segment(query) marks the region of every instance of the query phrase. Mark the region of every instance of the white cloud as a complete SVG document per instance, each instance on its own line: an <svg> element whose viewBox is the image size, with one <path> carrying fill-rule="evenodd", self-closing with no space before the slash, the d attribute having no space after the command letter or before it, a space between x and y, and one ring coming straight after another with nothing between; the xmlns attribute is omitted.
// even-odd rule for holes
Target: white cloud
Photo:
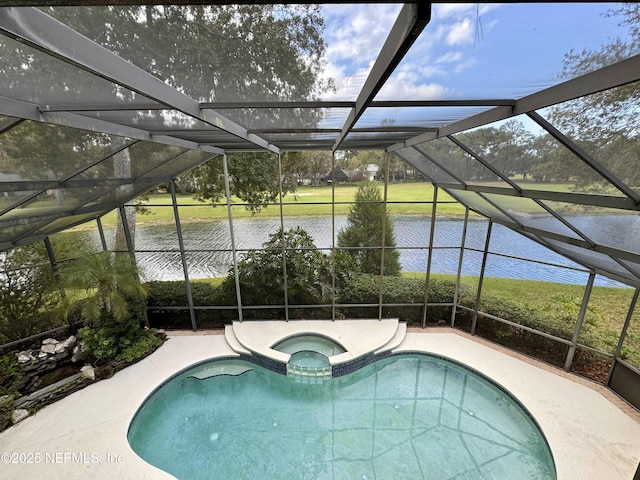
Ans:
<svg viewBox="0 0 640 480"><path fill-rule="evenodd" d="M323 7L327 27L325 39L327 43L326 59L330 62L342 64L346 61L355 66L360 67L368 64L375 59L385 41L401 6L397 5L350 5L332 4Z"/></svg>
<svg viewBox="0 0 640 480"><path fill-rule="evenodd" d="M467 4L458 3L454 4L436 4L432 5L432 18L443 19L450 17L459 17L476 11L476 4Z"/></svg>
<svg viewBox="0 0 640 480"><path fill-rule="evenodd" d="M476 65L478 62L475 58L470 58L456 64L453 70L456 74L460 73Z"/></svg>
<svg viewBox="0 0 640 480"><path fill-rule="evenodd" d="M446 19L449 17L454 17L458 19L463 16L471 16L482 15L501 6L498 4L484 4L480 5L476 3L468 3L466 4L460 3L454 4L432 4L432 18L436 18L442 20Z"/></svg>
<svg viewBox="0 0 640 480"><path fill-rule="evenodd" d="M334 64L328 64L323 73L325 79L332 78L335 85L335 92L326 92L321 95L321 100L353 101L357 98L370 70L370 67L357 70L353 75L345 75L345 71Z"/></svg>
<svg viewBox="0 0 640 480"><path fill-rule="evenodd" d="M450 26L446 39L446 43L449 45L455 45L472 43L474 40L476 28L469 18L465 18L465 19Z"/></svg>
<svg viewBox="0 0 640 480"><path fill-rule="evenodd" d="M403 71L391 77L377 95L375 100L435 100L447 97L450 93L447 88L440 84L431 82L431 83L422 82L420 76L414 72L408 71Z"/></svg>
<svg viewBox="0 0 640 480"><path fill-rule="evenodd" d="M471 4L434 4L431 21L398 69L378 96L390 99L436 99L454 95L454 90L443 87L442 82L454 75L461 73L476 64L467 48L476 41L478 20L482 21L482 15L498 6ZM327 27L325 38L327 45L325 59L327 64L322 77L334 80L336 91L323 94L322 100L355 100L359 93L397 17L401 5L330 4L322 7ZM484 26L485 33L488 28Z"/></svg>
<svg viewBox="0 0 640 480"><path fill-rule="evenodd" d="M435 63L440 64L444 63L448 63L459 62L463 57L463 53L460 51L450 51L442 55L435 60Z"/></svg>

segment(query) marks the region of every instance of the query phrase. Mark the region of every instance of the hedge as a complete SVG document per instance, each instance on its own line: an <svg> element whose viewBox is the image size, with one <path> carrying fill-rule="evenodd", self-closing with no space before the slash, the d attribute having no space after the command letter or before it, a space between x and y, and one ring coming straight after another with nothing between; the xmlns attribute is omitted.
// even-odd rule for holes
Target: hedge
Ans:
<svg viewBox="0 0 640 480"><path fill-rule="evenodd" d="M188 303L184 281L156 281L147 283L148 290L147 303L150 326L162 328L191 328L191 319L188 311L171 310L162 307L187 307ZM340 304L356 304L379 303L380 276L364 274L353 276L345 287L338 294L336 302ZM383 278L383 303L422 303L424 299L424 279L395 277ZM235 292L230 292L227 281L220 286L215 287L207 283L197 282L191 284L194 306L218 306L235 304ZM429 286L429 303L452 303L456 285L453 281L432 279ZM233 310L203 311L196 312L199 327L220 327L237 317L237 312ZM397 318L410 324L422 322L423 308L419 306L391 306L383 308L383 316L389 318ZM378 318L378 307L347 307L339 308L338 314L348 318ZM451 316L451 307L429 307L428 312L428 321L435 324L448 323ZM246 310L245 318L272 318L275 313L282 317L282 312L266 310ZM305 318L305 313L314 318L323 316L321 311L291 308L290 318ZM460 299L468 295L468 288L463 286Z"/></svg>

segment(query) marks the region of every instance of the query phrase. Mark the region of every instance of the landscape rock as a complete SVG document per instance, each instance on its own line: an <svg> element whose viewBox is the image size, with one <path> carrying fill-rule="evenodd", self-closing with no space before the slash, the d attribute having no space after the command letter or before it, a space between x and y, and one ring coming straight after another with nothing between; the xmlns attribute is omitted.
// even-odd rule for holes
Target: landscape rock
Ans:
<svg viewBox="0 0 640 480"><path fill-rule="evenodd" d="M44 345L55 345L59 343L58 340L52 338L48 338L42 341L43 346Z"/></svg>
<svg viewBox="0 0 640 480"><path fill-rule="evenodd" d="M18 423L23 420L29 416L29 411L25 409L17 409L13 411L12 416L12 421L14 424Z"/></svg>
<svg viewBox="0 0 640 480"><path fill-rule="evenodd" d="M40 350L43 353L49 354L53 354L54 353L56 348L56 344L43 344L43 345Z"/></svg>
<svg viewBox="0 0 640 480"><path fill-rule="evenodd" d="M35 358L32 354L32 351L28 350L30 351L23 351L18 354L18 362L22 364L28 363L36 359Z"/></svg>
<svg viewBox="0 0 640 480"><path fill-rule="evenodd" d="M76 337L72 335L68 338L62 342L58 343L55 348L55 352L56 354L63 353L73 348L76 344Z"/></svg>
<svg viewBox="0 0 640 480"><path fill-rule="evenodd" d="M90 365L86 365L81 368L82 378L86 378L91 380L95 380L96 377L94 368Z"/></svg>

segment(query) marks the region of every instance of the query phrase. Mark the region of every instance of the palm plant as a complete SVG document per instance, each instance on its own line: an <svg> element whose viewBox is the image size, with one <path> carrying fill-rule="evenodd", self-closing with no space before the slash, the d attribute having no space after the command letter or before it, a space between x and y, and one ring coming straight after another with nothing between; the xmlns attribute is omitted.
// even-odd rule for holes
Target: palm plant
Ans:
<svg viewBox="0 0 640 480"><path fill-rule="evenodd" d="M64 265L60 272L61 282L67 293L65 304L65 313L69 313L72 309L78 309L84 319L90 322L96 322L112 319L118 322L129 317L129 305L133 302L143 300L146 295L146 289L139 279L141 272L134 260L127 255L114 255L109 252L102 252L97 254L84 254Z"/></svg>

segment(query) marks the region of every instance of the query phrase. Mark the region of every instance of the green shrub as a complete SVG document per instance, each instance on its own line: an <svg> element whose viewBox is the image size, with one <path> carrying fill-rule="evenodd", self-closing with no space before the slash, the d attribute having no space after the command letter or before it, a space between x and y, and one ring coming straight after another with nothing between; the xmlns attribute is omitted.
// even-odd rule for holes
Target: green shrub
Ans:
<svg viewBox="0 0 640 480"><path fill-rule="evenodd" d="M133 362L138 359L143 357L163 343L161 339L156 336L152 330L142 332L141 336L130 345L123 349L115 358L118 361L123 360L127 362Z"/></svg>
<svg viewBox="0 0 640 480"><path fill-rule="evenodd" d="M3 273L0 279L0 344L11 342L48 330L61 324L57 314L60 297L44 246L41 242L25 246L16 247L4 253L0 260L0 268Z"/></svg>
<svg viewBox="0 0 640 480"><path fill-rule="evenodd" d="M78 332L78 338L84 342L85 350L89 356L98 361L106 361L114 359L128 349L135 346L138 341L147 334L140 328L140 324L135 319L129 318L119 322L112 322L103 324L97 327L87 327L81 328Z"/></svg>
<svg viewBox="0 0 640 480"><path fill-rule="evenodd" d="M423 279L412 277L383 277L383 303L414 303L421 304L424 300L424 289L425 283ZM364 274L352 277L341 293L340 303L347 304L379 303L380 276ZM428 303L452 303L455 291L455 283L447 280L430 279ZM383 317L396 317L408 323L422 323L423 308L420 304L416 306L383 306ZM378 307L346 307L344 312L348 317L367 318L378 318ZM451 307L436 307L427 309L428 321L432 323L448 322L451 314Z"/></svg>
<svg viewBox="0 0 640 480"><path fill-rule="evenodd" d="M151 308L173 306L177 306L188 307L187 293L184 281L152 281L145 283L148 293L146 301L147 307ZM190 282L193 303L197 306L224 305L223 298L220 287L216 287L206 282ZM231 299L229 305L235 303L235 289Z"/></svg>
<svg viewBox="0 0 640 480"><path fill-rule="evenodd" d="M187 293L184 281L153 281L147 283L148 294L147 298L148 318L150 326L158 328L188 329L192 328L190 315L188 310L172 310L161 307L188 307ZM235 292L235 287L233 283L229 284L227 291L220 286L214 286L205 282L192 282L191 287L194 306L236 305ZM236 310L229 311L222 310L218 311L198 311L198 325L210 328L222 326L227 321L237 317Z"/></svg>
<svg viewBox="0 0 640 480"><path fill-rule="evenodd" d="M265 250L248 252L239 260L237 267L243 305L281 305L285 303L284 288L284 267L286 263L288 304L293 305L315 305L331 302L331 259L316 248L311 236L302 228L296 227L285 232L281 230L270 235L268 240L261 245ZM233 269L221 284L221 301L228 305L236 304L235 281ZM247 311L247 318L281 318L283 314L279 310L267 310Z"/></svg>
<svg viewBox="0 0 640 480"><path fill-rule="evenodd" d="M7 396L0 395L0 432L11 426L12 422L12 414L14 409L13 402L14 397L11 395L5 395Z"/></svg>
<svg viewBox="0 0 640 480"><path fill-rule="evenodd" d="M18 389L24 376L23 371L17 361L15 353L11 352L0 357L0 396L7 395L18 395Z"/></svg>

